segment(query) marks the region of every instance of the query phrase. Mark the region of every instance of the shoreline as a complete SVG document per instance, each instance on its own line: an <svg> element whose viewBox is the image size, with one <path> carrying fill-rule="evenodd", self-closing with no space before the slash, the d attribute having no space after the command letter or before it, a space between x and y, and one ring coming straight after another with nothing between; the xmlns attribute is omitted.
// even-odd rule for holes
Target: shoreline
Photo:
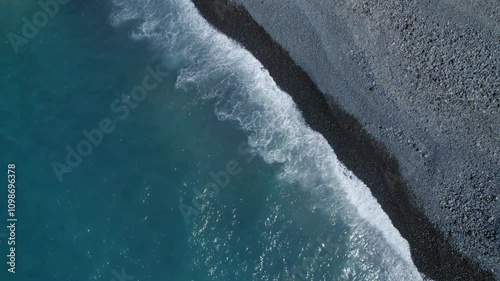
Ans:
<svg viewBox="0 0 500 281"><path fill-rule="evenodd" d="M290 95L303 115L306 122L312 129L322 134L334 150L339 160L370 188L372 193L403 237L409 242L413 260L419 271L436 281L443 280L494 280L493 274L483 269L477 264L460 254L445 236L432 223L420 209L409 191L407 180L402 175L398 161L387 150L384 145L374 139L355 118L321 92L306 72L299 67L283 48L275 42L261 26L255 22L248 12L241 7L237 8L221 0L216 6L213 1L193 0L203 17L216 28L241 44L255 56L266 68L279 87Z"/></svg>

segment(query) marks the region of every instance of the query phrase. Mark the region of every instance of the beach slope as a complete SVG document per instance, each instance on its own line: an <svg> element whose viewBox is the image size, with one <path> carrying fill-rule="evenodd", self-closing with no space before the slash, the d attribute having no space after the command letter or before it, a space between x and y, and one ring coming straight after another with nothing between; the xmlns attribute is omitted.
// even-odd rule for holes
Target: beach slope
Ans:
<svg viewBox="0 0 500 281"><path fill-rule="evenodd" d="M468 5L463 1L322 1L257 1L251 0L225 1L193 0L202 15L217 28L242 44L266 67L279 86L292 96L308 124L326 138L342 162L366 183L402 235L410 244L413 260L420 271L435 280L493 280L500 275L499 212L500 103L498 95L500 91L499 62L499 3L494 1Z"/></svg>

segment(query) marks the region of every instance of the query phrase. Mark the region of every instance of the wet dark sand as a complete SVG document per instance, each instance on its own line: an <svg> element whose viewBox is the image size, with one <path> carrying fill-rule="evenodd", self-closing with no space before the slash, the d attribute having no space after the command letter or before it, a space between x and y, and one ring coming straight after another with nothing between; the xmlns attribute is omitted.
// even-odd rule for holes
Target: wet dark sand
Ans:
<svg viewBox="0 0 500 281"><path fill-rule="evenodd" d="M239 42L255 56L268 70L281 89L289 94L294 100L310 127L323 135L335 151L340 161L367 185L401 234L409 242L414 263L422 273L435 280L494 280L493 275L478 266L456 251L440 232L431 223L411 199L406 182L400 174L397 161L386 150L381 144L376 142L362 127L357 120L345 112L323 94L301 68L297 66L284 50L257 24L245 10L220 3L216 6L212 1L200 0L193 0L198 9L209 22L225 34Z"/></svg>

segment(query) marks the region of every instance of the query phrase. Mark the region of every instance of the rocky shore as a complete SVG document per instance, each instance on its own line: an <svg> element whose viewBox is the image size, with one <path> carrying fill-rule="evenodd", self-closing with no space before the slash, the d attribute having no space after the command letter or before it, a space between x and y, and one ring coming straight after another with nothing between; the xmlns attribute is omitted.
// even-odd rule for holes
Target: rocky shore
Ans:
<svg viewBox="0 0 500 281"><path fill-rule="evenodd" d="M268 70L279 86L292 96L308 124L326 138L342 162L366 183L402 235L410 244L413 260L421 272L434 280L492 280L500 278L500 244L498 240L500 209L500 162L500 76L498 72L500 56L500 3L488 0L471 5L463 1L359 1L319 1L192 0L202 14L214 26L246 47Z"/></svg>

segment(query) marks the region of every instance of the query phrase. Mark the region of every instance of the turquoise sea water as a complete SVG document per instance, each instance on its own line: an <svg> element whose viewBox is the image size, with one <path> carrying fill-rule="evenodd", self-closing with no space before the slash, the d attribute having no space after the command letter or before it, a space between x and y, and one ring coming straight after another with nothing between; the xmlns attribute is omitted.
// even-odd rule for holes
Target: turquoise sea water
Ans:
<svg viewBox="0 0 500 281"><path fill-rule="evenodd" d="M7 273L7 241L0 235L0 255L3 259L0 280L177 280L417 280L421 277L411 262L407 242L401 238L366 187L339 163L324 139L306 126L290 98L278 89L265 69L247 52L208 25L188 0L112 1L69 1L15 53L7 36L10 31L22 35L23 16L30 20L41 8L36 2L5 1L1 2L0 23L5 40L1 47L0 148L3 169L15 162L17 182L16 274ZM7 187L1 189L0 222L6 224Z"/></svg>

